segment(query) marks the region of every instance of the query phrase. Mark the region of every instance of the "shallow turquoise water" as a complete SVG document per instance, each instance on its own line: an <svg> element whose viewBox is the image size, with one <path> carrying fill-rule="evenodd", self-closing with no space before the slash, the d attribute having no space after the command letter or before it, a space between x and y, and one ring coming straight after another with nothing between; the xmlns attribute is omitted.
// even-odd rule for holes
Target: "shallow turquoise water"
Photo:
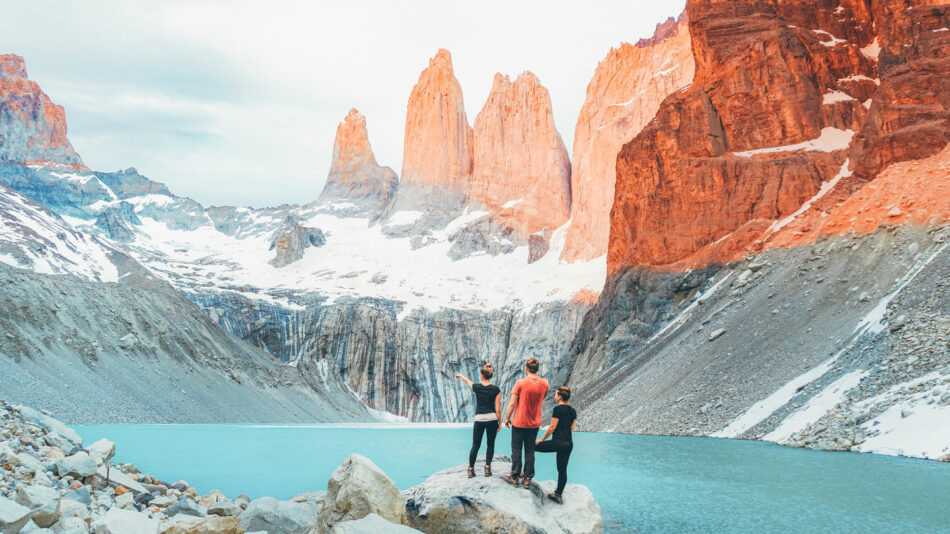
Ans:
<svg viewBox="0 0 950 534"><path fill-rule="evenodd" d="M570 481L588 485L603 509L608 532L905 532L909 533L950 532L950 464L849 453L831 453L787 448L765 443L696 438L577 433L569 471ZM117 444L118 460L134 462L142 470L169 482L183 477L201 493L217 488L232 498L243 492L252 497L269 496L285 499L303 492L325 489L330 473L352 452L372 458L403 490L422 481L432 472L466 462L472 430L451 425L404 426L102 425L76 427L87 444L105 436ZM555 479L554 455L538 455L538 479ZM510 454L510 434L503 429L496 445L496 454Z"/></svg>

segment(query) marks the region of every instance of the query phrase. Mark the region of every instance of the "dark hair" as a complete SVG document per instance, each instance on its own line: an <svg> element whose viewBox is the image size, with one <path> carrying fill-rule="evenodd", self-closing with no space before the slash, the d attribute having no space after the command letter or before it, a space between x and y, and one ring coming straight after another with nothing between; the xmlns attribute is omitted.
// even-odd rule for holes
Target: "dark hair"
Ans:
<svg viewBox="0 0 950 534"><path fill-rule="evenodd" d="M557 393L561 398L563 402L568 402L571 396L571 390L568 386L557 387Z"/></svg>
<svg viewBox="0 0 950 534"><path fill-rule="evenodd" d="M537 373L539 369L540 365L537 359L533 358L528 359L526 363L527 370L532 373Z"/></svg>
<svg viewBox="0 0 950 534"><path fill-rule="evenodd" d="M487 380L492 378L493 374L493 367L490 362L484 364L480 370L481 376Z"/></svg>

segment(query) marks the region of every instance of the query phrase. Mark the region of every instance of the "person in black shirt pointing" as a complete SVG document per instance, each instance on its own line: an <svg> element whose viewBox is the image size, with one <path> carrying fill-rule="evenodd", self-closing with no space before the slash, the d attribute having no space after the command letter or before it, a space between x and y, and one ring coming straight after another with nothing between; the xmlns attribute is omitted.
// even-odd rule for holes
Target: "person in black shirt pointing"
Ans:
<svg viewBox="0 0 950 534"><path fill-rule="evenodd" d="M500 389L491 383L493 372L492 363L486 363L480 370L481 379L480 384L476 384L460 373L456 373L456 377L464 381L474 392L476 399L476 412L473 433L473 444L470 451L468 474L469 478L475 477L474 467L478 451L480 449L483 433L487 435L486 460L484 471L486 477L491 476L491 463L494 452L494 444L496 436L500 430Z"/></svg>
<svg viewBox="0 0 950 534"><path fill-rule="evenodd" d="M548 498L555 502L563 504L562 496L567 480L567 466L573 448L572 433L576 424L576 410L568 404L572 391L567 387L559 387L556 391L555 398L557 405L554 409L549 427L543 437L537 441L535 451L544 453L549 452L555 452L558 475L558 482L555 492L548 494ZM552 440L544 442L550 435Z"/></svg>

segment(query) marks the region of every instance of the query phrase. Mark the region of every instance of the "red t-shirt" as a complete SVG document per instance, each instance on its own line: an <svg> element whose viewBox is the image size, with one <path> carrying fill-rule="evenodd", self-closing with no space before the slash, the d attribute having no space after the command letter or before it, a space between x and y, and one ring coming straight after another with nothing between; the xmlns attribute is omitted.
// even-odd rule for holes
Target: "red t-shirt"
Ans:
<svg viewBox="0 0 950 534"><path fill-rule="evenodd" d="M542 402L549 389L548 382L544 379L537 377L528 377L517 380L511 394L518 396L518 402L512 418L512 423L515 427L524 428L540 428L542 420Z"/></svg>

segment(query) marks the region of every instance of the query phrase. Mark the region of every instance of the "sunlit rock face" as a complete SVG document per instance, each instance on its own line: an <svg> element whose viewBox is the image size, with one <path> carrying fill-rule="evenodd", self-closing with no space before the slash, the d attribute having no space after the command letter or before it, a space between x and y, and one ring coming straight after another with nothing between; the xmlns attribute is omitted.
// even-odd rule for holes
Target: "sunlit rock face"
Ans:
<svg viewBox="0 0 950 534"><path fill-rule="evenodd" d="M507 224L522 234L531 234L547 228L556 230L570 218L570 161L564 144L555 127L549 93L532 72L524 72L512 82L509 77L496 74L490 95L475 121L473 175L468 188L470 198L487 206L500 215Z"/></svg>
<svg viewBox="0 0 950 534"><path fill-rule="evenodd" d="M398 195L412 197L425 190L424 199L405 198L411 204L429 203L432 207L439 207L443 204L454 206L460 203L458 192L464 191L472 176L472 129L467 120L461 88L454 75L451 56L447 50L440 49L420 76L410 95L407 108L401 185Z"/></svg>
<svg viewBox="0 0 950 534"><path fill-rule="evenodd" d="M671 18L658 26L654 36L632 45L625 43L614 49L599 63L587 89L587 95L576 124L572 168L572 220L562 258L568 261L589 260L606 254L609 230L609 214L613 201L616 176L616 157L623 144L631 140L654 116L664 98L693 82L694 64L687 21L684 13L676 20Z"/></svg>
<svg viewBox="0 0 950 534"><path fill-rule="evenodd" d="M338 126L333 151L333 159L325 186L319 198L320 201L337 200L344 200L377 206L390 200L398 184L398 177L391 168L381 166L377 163L369 140L365 117L355 109L351 109L346 117Z"/></svg>
<svg viewBox="0 0 950 534"><path fill-rule="evenodd" d="M0 55L0 160L19 163L40 163L53 162L77 167L82 166L82 161L66 137L67 129L64 108L53 103L36 82L29 80L23 58L14 54Z"/></svg>
<svg viewBox="0 0 950 534"><path fill-rule="evenodd" d="M653 120L622 149L617 159L617 181L611 217L608 269L611 274L636 265L663 266L685 261L702 248L724 240L732 243L731 252L745 247L777 219L790 215L842 171L853 130L868 113L862 102L877 76L877 61L865 52L875 39L871 16L863 2L820 0L804 8L800 2L726 2L695 0L687 5L696 71L692 87L668 96Z"/></svg>

